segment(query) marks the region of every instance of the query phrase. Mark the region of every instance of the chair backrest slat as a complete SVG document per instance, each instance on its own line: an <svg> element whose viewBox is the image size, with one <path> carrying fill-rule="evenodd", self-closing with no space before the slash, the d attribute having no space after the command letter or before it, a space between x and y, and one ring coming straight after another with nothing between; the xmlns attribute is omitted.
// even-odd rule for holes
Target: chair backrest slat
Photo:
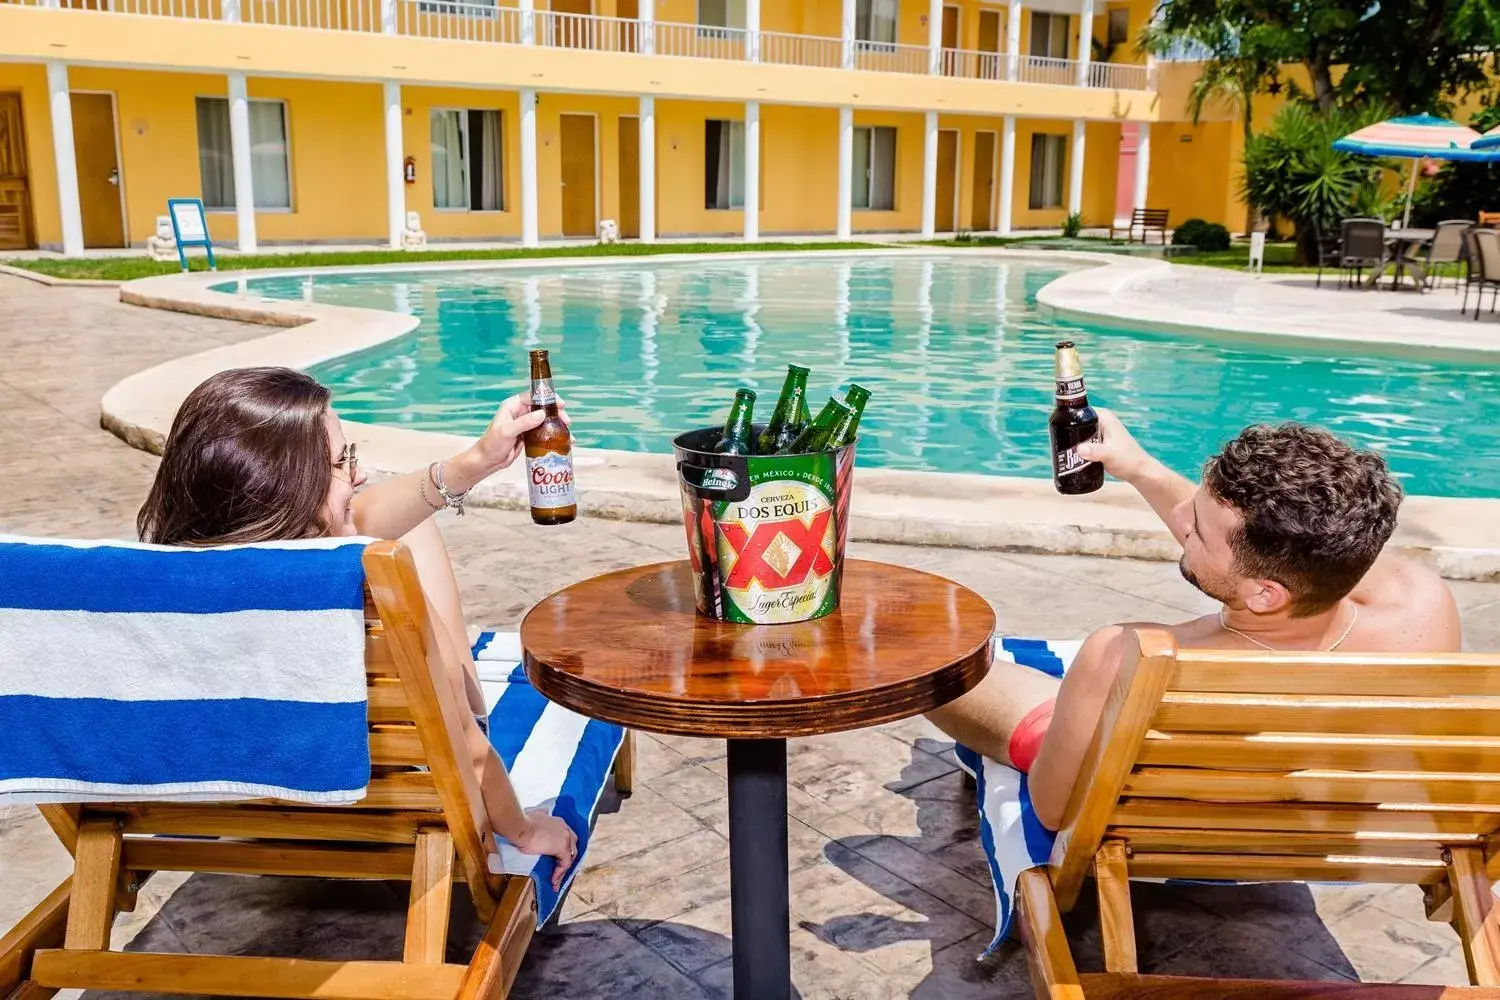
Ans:
<svg viewBox="0 0 1500 1000"><path fill-rule="evenodd" d="M1377 219L1345 219L1341 225L1343 257L1361 260L1381 260L1385 253L1385 224Z"/></svg>
<svg viewBox="0 0 1500 1000"><path fill-rule="evenodd" d="M1444 876L1443 850L1463 845L1493 852L1500 848L1500 655L1282 653L1177 649L1169 633L1149 630L1137 639L1165 662L1166 677L1154 694L1149 723L1130 756L1106 781L1090 780L1069 815L1107 814L1104 829L1059 845L1051 860L1060 903L1086 873L1085 862L1104 840L1121 840L1130 848L1129 874L1145 877L1360 880L1432 884ZM1102 719L1094 745L1117 743L1118 713ZM1126 663L1120 675L1140 687L1142 672Z"/></svg>

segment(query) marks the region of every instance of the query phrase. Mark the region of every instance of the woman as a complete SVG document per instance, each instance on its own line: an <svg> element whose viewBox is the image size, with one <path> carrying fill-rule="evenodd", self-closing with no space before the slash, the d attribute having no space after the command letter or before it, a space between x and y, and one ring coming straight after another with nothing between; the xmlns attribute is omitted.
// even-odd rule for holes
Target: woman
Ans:
<svg viewBox="0 0 1500 1000"><path fill-rule="evenodd" d="M523 852L556 857L553 885L557 889L576 855L576 835L561 821L542 809L522 810L503 765L483 729L486 710L465 629L456 579L432 515L446 506L461 506L463 495L477 483L512 464L522 451L522 436L545 419L521 394L504 401L484 434L462 453L422 471L388 479L360 491L366 479L330 405L330 391L305 374L284 367L229 370L210 377L187 397L174 419L153 486L137 518L141 541L170 545L216 545L353 534L401 540L411 549L430 610L443 627L437 633L442 662L456 665L449 679L457 696L471 707L464 733L481 785L486 810L493 830Z"/></svg>

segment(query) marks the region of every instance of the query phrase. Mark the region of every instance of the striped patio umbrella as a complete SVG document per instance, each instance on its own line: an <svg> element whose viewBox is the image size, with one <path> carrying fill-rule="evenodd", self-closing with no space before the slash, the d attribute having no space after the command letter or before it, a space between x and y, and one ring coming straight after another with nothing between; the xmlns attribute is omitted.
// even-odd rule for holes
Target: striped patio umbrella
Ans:
<svg viewBox="0 0 1500 1000"><path fill-rule="evenodd" d="M1500 126L1496 126L1485 133L1473 142L1471 149L1489 152L1493 159L1500 160Z"/></svg>
<svg viewBox="0 0 1500 1000"><path fill-rule="evenodd" d="M1474 143L1481 138L1477 131L1450 120L1423 113L1418 115L1397 117L1367 126L1333 142L1334 150L1360 155L1380 157L1408 158L1413 160L1409 175L1403 226L1409 225L1417 169L1422 158L1474 162L1491 162L1497 159L1497 153L1474 148Z"/></svg>

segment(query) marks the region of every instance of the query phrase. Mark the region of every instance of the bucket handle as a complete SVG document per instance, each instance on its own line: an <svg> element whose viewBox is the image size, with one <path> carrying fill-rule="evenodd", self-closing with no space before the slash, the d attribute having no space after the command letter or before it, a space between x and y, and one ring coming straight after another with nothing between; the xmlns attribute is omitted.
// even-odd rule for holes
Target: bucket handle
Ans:
<svg viewBox="0 0 1500 1000"><path fill-rule="evenodd" d="M712 464L700 465L684 460L677 462L679 475L686 489L703 500L737 502L747 499L750 493L749 469L746 457L735 455L706 455L702 459ZM736 483L732 486L704 485L709 472L723 468L733 474Z"/></svg>

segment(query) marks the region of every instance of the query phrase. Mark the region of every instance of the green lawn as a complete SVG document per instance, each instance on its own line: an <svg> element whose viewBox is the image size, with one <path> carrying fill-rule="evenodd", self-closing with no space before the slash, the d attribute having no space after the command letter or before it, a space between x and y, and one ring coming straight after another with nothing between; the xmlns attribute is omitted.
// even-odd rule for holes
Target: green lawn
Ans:
<svg viewBox="0 0 1500 1000"><path fill-rule="evenodd" d="M218 258L222 270L329 267L386 264L411 264L448 261L478 261L580 257L620 257L739 252L776 252L889 248L891 244L853 242L744 244L745 243L624 243L532 248L502 248L490 250L433 250L417 252L383 250L238 256L229 254ZM177 262L157 262L145 257L112 257L77 259L12 259L5 264L60 278L122 281L180 272ZM190 251L189 263L193 271L207 271L207 262L201 251Z"/></svg>
<svg viewBox="0 0 1500 1000"><path fill-rule="evenodd" d="M1228 251L1214 252L1201 252L1172 259L1174 263L1244 270L1248 267L1249 244L1236 242ZM1262 270L1283 273L1316 273L1318 267L1296 264L1295 259L1295 245L1290 242L1267 242Z"/></svg>

